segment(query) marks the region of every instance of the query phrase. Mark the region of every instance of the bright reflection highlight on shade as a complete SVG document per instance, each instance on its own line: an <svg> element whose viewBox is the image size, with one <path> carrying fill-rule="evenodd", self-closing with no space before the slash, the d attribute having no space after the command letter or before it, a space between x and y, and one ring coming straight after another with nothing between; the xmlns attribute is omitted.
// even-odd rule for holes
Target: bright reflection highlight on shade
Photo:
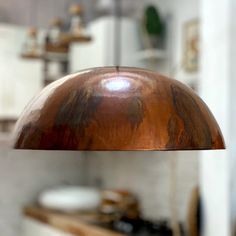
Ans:
<svg viewBox="0 0 236 236"><path fill-rule="evenodd" d="M110 91L119 91L126 90L130 88L130 81L125 78L119 77L112 79L106 79L102 81L102 86L109 90Z"/></svg>

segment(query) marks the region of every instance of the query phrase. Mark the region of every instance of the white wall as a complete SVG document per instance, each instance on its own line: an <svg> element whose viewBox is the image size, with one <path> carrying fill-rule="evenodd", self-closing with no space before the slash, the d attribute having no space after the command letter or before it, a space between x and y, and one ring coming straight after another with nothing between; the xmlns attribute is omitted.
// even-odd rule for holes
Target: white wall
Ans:
<svg viewBox="0 0 236 236"><path fill-rule="evenodd" d="M0 75L1 73L0 82L0 118L8 117L11 118L16 118L19 116L23 109L32 97L41 90L43 83L43 62L40 60L25 60L20 57L21 52L23 44L26 38L26 34L27 30L23 27L19 27L12 25L4 24L0 24Z"/></svg>
<svg viewBox="0 0 236 236"><path fill-rule="evenodd" d="M230 195L232 192L231 186L235 181L234 176L235 170L232 168L236 165L231 156L235 135L235 129L232 125L235 121L235 114L232 113L234 105L230 103L234 101L233 96L235 92L233 85L235 78L232 77L230 69L235 67L235 60L231 60L232 55L231 50L235 46L231 44L232 36L231 27L231 21L234 21L234 17L231 18L231 10L234 0L201 0L201 18L202 22L201 33L202 37L201 56L201 64L202 72L200 78L200 90L202 97L209 106L219 123L224 135L227 147L227 151L206 151L201 153L201 188L203 200L204 212L204 236L227 236L231 235L230 224L230 210L235 212L230 201ZM231 95L231 89L234 91ZM230 185L230 180L232 181Z"/></svg>
<svg viewBox="0 0 236 236"><path fill-rule="evenodd" d="M235 81L236 75L236 69L235 65L236 61L236 49L235 45L236 39L236 24L235 19L236 1L231 1L230 14L230 32L231 36L230 41L230 58L231 62L230 69L230 76L231 80L230 87L230 99L231 97L230 104L230 129L231 131L228 145L230 146L230 166L231 176L230 181L231 197L230 201L231 217L231 223L234 234L235 236L236 232L236 183L235 179L236 173L235 174L236 164L236 121L235 123L236 117L236 108L235 104L236 98L236 79Z"/></svg>
<svg viewBox="0 0 236 236"><path fill-rule="evenodd" d="M172 40L173 46L172 44L173 50L173 63L174 65L183 63L182 62L183 56L183 47L184 43L183 38L183 34L185 25L184 24L190 20L197 19L199 18L199 0L190 0L192 1L186 0L174 0L176 1L172 1L172 6L171 4L172 12L172 23L173 27L172 29L173 31L172 36L174 37Z"/></svg>

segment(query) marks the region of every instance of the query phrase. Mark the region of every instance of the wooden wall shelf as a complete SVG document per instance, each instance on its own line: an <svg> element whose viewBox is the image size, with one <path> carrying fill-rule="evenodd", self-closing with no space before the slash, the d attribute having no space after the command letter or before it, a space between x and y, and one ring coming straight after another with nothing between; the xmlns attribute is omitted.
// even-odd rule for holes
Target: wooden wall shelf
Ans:
<svg viewBox="0 0 236 236"><path fill-rule="evenodd" d="M105 228L98 226L100 222L97 214L91 213L81 213L67 214L49 210L45 209L36 206L34 207L26 207L24 210L24 215L32 219L45 224L63 232L71 234L77 236L82 236L80 235L87 236L124 236L123 234L117 233Z"/></svg>
<svg viewBox="0 0 236 236"><path fill-rule="evenodd" d="M48 37L45 38L45 42L42 48L42 52L40 55L36 55L32 49L32 53L23 53L19 56L23 59L30 60L42 60L43 64L43 86L46 86L51 83L69 73L69 68L70 60L69 56L70 50L70 44L73 43L87 43L91 41L92 39L90 36L86 35L75 35L68 33L61 33L57 43L51 43ZM52 68L59 68L54 66L56 65L57 63L60 68L61 69L55 69L60 73L55 73L55 71L51 74ZM56 75L53 74L58 74L58 76Z"/></svg>
<svg viewBox="0 0 236 236"><path fill-rule="evenodd" d="M30 54L23 53L19 56L23 59L36 60L41 60L43 57L43 55L40 55Z"/></svg>
<svg viewBox="0 0 236 236"><path fill-rule="evenodd" d="M66 34L68 35L64 35L62 38L62 42L66 44L69 44L75 42L82 43L86 43L91 41L92 39L92 37L85 35L74 35Z"/></svg>
<svg viewBox="0 0 236 236"><path fill-rule="evenodd" d="M167 54L165 50L159 49L147 49L140 51L135 54L135 59L138 60L144 61L157 60L162 60L167 59Z"/></svg>
<svg viewBox="0 0 236 236"><path fill-rule="evenodd" d="M59 44L55 44L49 43L45 44L45 45L44 49L47 54L47 52L58 53L68 53L69 51L69 44L63 42L63 43L60 42Z"/></svg>

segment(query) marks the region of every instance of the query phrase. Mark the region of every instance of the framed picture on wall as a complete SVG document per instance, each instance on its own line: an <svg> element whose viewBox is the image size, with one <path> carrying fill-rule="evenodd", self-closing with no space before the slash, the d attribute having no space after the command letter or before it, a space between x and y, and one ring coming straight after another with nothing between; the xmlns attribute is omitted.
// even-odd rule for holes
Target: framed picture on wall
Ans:
<svg viewBox="0 0 236 236"><path fill-rule="evenodd" d="M198 72L199 64L199 20L197 19L193 19L185 23L183 33L183 68L185 72L192 73Z"/></svg>

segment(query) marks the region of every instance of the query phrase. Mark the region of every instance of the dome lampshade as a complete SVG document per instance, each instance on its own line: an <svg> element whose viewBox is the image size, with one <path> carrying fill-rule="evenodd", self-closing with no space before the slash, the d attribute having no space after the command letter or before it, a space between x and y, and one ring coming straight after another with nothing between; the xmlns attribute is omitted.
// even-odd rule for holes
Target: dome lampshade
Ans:
<svg viewBox="0 0 236 236"><path fill-rule="evenodd" d="M26 108L16 124L13 143L15 149L67 150L192 150L215 149L224 149L224 141L219 127L214 117L204 102L195 94L193 90L178 81L165 77L154 72L143 69L123 67L105 67L85 70L65 77L44 88L40 94L34 98Z"/></svg>

